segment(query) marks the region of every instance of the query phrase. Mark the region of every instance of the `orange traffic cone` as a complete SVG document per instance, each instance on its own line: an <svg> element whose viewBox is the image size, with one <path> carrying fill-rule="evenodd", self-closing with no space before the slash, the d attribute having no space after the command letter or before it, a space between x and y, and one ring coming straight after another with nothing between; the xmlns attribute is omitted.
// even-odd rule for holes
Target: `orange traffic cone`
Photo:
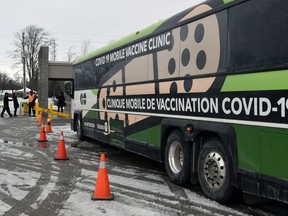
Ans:
<svg viewBox="0 0 288 216"><path fill-rule="evenodd" d="M48 116L47 120L46 129L46 133L52 133L53 132L52 129L50 121L50 117Z"/></svg>
<svg viewBox="0 0 288 216"><path fill-rule="evenodd" d="M91 199L94 200L112 200L114 199L114 195L110 192L110 189L108 177L108 171L106 167L106 162L105 155L103 154L101 154L100 163L98 171L98 175L95 188L95 191Z"/></svg>
<svg viewBox="0 0 288 216"><path fill-rule="evenodd" d="M42 116L42 111L39 115L38 122L38 126L40 126L44 125L43 119Z"/></svg>
<svg viewBox="0 0 288 216"><path fill-rule="evenodd" d="M46 136L44 125L43 124L40 130L40 133L38 141L41 142L46 142L47 141Z"/></svg>
<svg viewBox="0 0 288 216"><path fill-rule="evenodd" d="M55 160L69 160L69 159L66 154L66 150L65 146L64 137L63 131L61 131L60 135L60 139L58 145L58 149L57 154L55 158Z"/></svg>

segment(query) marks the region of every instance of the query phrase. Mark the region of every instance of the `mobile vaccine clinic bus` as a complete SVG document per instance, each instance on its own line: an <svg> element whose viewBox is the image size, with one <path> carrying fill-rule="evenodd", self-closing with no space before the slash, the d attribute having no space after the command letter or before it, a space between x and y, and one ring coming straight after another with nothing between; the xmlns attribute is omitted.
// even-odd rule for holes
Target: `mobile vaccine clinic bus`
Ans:
<svg viewBox="0 0 288 216"><path fill-rule="evenodd" d="M195 6L99 49L80 58L74 65L74 81L67 88L73 99L72 108L72 129L77 132L78 138L88 137L147 157L164 163L167 174L173 183L183 185L188 183L199 184L206 196L219 202L227 202L235 188L245 193L288 202L288 42L288 0L210 0Z"/></svg>

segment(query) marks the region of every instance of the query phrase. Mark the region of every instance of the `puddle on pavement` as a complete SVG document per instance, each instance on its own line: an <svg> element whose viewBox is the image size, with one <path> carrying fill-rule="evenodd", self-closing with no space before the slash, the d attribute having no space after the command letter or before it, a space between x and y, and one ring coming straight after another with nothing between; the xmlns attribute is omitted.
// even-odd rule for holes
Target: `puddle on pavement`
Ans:
<svg viewBox="0 0 288 216"><path fill-rule="evenodd" d="M3 143L7 144L11 144L19 146L19 145L22 146L20 145L24 146L28 146L31 147L36 146L36 145L32 143L28 143L16 141L15 143L15 141L11 141L3 139L0 139L0 144ZM50 146L48 143L44 142L38 142L38 148L42 149L46 149L51 147Z"/></svg>
<svg viewBox="0 0 288 216"><path fill-rule="evenodd" d="M50 147L50 145L48 143L44 142L38 142L38 148L41 149L49 149Z"/></svg>

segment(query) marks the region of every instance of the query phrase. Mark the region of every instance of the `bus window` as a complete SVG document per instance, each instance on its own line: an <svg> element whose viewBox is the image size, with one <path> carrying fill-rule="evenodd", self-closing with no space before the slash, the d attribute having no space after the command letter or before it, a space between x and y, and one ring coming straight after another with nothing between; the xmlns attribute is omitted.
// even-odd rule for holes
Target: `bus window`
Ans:
<svg viewBox="0 0 288 216"><path fill-rule="evenodd" d="M230 71L243 71L266 68L275 68L275 66L279 66L288 61L288 54L287 56L288 44L287 36L288 30L288 26L287 22L288 18L287 10L288 6L288 1L281 1L281 4L275 3L271 1L250 1L245 4L236 6L229 10L229 33L230 49L229 47L230 55ZM249 8L255 8L259 7L258 4L261 4L263 9L258 10L246 9ZM269 16L262 12L264 11L269 11ZM270 7L272 3L274 7Z"/></svg>

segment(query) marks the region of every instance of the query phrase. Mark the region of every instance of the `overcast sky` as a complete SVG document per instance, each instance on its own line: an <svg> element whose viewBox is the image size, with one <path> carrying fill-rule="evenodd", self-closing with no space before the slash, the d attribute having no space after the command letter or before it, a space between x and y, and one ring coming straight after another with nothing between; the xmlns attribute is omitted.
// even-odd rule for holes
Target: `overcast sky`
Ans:
<svg viewBox="0 0 288 216"><path fill-rule="evenodd" d="M72 45L76 53L80 53L82 40L90 40L93 50L101 47L107 44L111 41L125 36L142 29L160 20L171 16L177 13L203 1L204 0L147 0L143 1L137 0L107 0L103 1L95 0L17 0L0 0L0 6L1 10L0 17L0 72L6 72L12 75L18 70L11 70L12 61L6 52L13 50L12 42L14 37L14 33L30 25L34 25L44 28L55 39L58 45L57 50L57 61L66 61L67 57L66 53Z"/></svg>

